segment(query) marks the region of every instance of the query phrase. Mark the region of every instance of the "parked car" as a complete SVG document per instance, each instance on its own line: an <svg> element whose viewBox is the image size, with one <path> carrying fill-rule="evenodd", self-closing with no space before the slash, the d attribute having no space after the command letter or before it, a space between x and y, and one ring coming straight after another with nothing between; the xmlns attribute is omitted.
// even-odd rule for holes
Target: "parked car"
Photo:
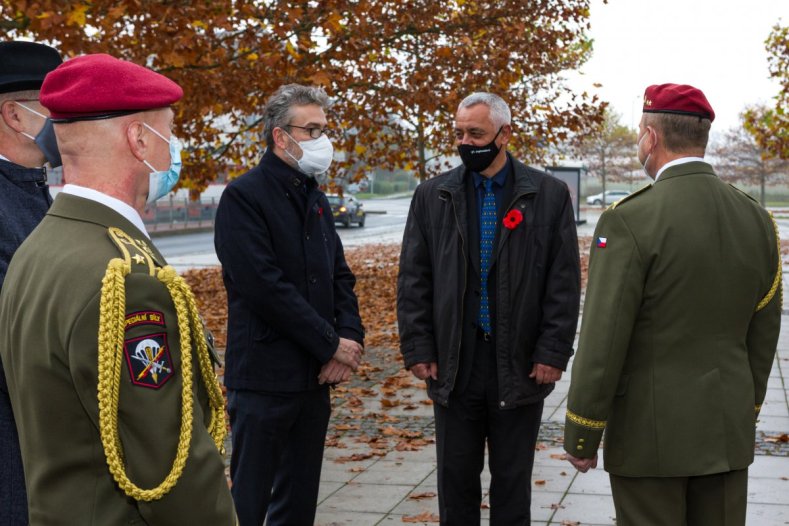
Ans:
<svg viewBox="0 0 789 526"><path fill-rule="evenodd" d="M601 193L589 196L585 199L588 205L608 205L620 200L631 193L627 191L617 190L605 191L605 199L603 199L603 193Z"/></svg>
<svg viewBox="0 0 789 526"><path fill-rule="evenodd" d="M360 227L364 227L365 223L366 214L363 208L363 203L356 198L350 195L342 196L335 194L327 194L327 198L331 207L335 223L340 223L346 228L350 227L352 223L356 223Z"/></svg>

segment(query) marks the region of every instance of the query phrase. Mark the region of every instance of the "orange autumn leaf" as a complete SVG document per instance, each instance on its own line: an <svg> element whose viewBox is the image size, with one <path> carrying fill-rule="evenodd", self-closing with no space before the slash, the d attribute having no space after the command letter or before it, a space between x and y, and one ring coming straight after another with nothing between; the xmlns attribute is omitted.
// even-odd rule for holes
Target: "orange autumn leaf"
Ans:
<svg viewBox="0 0 789 526"><path fill-rule="evenodd" d="M402 522L407 523L436 523L440 522L440 517L437 515L430 512L425 512L420 514L411 516L402 516Z"/></svg>

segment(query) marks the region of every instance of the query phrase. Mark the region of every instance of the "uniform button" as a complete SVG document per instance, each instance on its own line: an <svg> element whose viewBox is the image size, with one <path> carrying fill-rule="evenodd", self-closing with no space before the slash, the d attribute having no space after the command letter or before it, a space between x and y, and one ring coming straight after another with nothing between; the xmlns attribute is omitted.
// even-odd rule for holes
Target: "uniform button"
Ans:
<svg viewBox="0 0 789 526"><path fill-rule="evenodd" d="M312 276L309 280L311 284L315 284L317 281L316 277Z"/></svg>
<svg viewBox="0 0 789 526"><path fill-rule="evenodd" d="M583 444L585 441L585 439L581 438L577 441L581 444Z"/></svg>
<svg viewBox="0 0 789 526"><path fill-rule="evenodd" d="M310 239L310 235L309 234L305 234L305 239L308 240Z"/></svg>
<svg viewBox="0 0 789 526"><path fill-rule="evenodd" d="M506 403L505 401L501 401L500 404L501 407L505 407Z"/></svg>
<svg viewBox="0 0 789 526"><path fill-rule="evenodd" d="M576 449L580 451L581 450L583 450L583 446L582 445L578 445Z"/></svg>

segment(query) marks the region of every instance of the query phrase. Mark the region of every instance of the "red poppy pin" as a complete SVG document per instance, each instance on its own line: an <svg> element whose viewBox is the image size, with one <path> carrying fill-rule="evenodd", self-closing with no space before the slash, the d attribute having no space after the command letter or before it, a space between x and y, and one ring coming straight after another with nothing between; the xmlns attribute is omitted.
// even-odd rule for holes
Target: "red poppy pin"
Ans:
<svg viewBox="0 0 789 526"><path fill-rule="evenodd" d="M523 216L522 212L516 209L514 209L509 211L506 215L503 220L503 224L507 229L512 230L516 228L523 220Z"/></svg>

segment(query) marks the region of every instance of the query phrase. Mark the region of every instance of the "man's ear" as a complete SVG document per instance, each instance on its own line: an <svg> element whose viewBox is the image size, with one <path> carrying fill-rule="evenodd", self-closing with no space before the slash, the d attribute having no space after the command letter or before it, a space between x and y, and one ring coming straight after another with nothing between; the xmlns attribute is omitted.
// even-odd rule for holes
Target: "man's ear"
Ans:
<svg viewBox="0 0 789 526"><path fill-rule="evenodd" d="M126 136L127 142L134 157L141 161L145 159L149 145L149 139L144 126L141 121L133 121L126 126Z"/></svg>
<svg viewBox="0 0 789 526"><path fill-rule="evenodd" d="M500 135L502 138L502 146L507 145L509 141L512 136L512 128L511 124L504 124L502 128Z"/></svg>
<svg viewBox="0 0 789 526"><path fill-rule="evenodd" d="M272 137L273 135L275 145L281 150L286 150L289 144L289 139L285 131L281 127L276 127L272 132Z"/></svg>
<svg viewBox="0 0 789 526"><path fill-rule="evenodd" d="M23 131L22 119L20 118L18 106L12 100L7 100L0 104L0 115L6 125L13 130L17 132Z"/></svg>

